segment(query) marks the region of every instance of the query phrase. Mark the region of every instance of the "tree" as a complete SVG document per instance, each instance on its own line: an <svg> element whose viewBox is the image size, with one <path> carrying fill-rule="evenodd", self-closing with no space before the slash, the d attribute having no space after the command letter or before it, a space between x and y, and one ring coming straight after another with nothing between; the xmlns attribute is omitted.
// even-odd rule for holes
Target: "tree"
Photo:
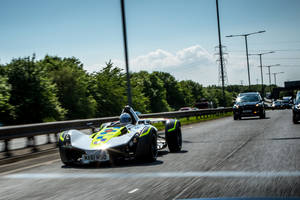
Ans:
<svg viewBox="0 0 300 200"><path fill-rule="evenodd" d="M181 88L179 83L178 82L175 78L175 77L170 74L166 72L153 72L154 75L158 76L163 83L163 85L166 90L166 98L167 102L173 109L177 110L182 107L183 107L185 103L184 101L183 88Z"/></svg>
<svg viewBox="0 0 300 200"><path fill-rule="evenodd" d="M103 69L99 72L93 73L91 76L91 80L89 84L89 89L93 97L97 103L96 116L100 117L109 116L119 115L123 107L127 104L126 91L126 86L125 77L123 73L122 74L122 69L113 66L113 64L110 60Z"/></svg>
<svg viewBox="0 0 300 200"><path fill-rule="evenodd" d="M0 79L0 123L4 124L8 124L12 122L15 116L14 115L14 107L9 103L10 97L11 86L7 83L7 77L5 77L0 73L1 74ZM0 67L2 67L1 65Z"/></svg>
<svg viewBox="0 0 300 200"><path fill-rule="evenodd" d="M185 106L190 106L192 107L196 104L194 103L200 102L205 98L202 85L201 85L198 83L191 80L183 80L185 81L180 81L180 86L183 92L184 96Z"/></svg>
<svg viewBox="0 0 300 200"><path fill-rule="evenodd" d="M48 74L52 81L57 87L58 93L58 98L63 108L67 110L66 119L75 119L90 118L95 116L97 104L95 100L88 90L89 83L90 81L90 77L83 68L83 64L77 59L73 57L71 58L63 58L57 57L45 56L45 58L38 63L41 67L45 67L49 73Z"/></svg>
<svg viewBox="0 0 300 200"><path fill-rule="evenodd" d="M14 122L15 124L26 123L33 123L46 121L53 120L59 120L64 118L65 110L61 106L56 95L57 90L55 84L53 84L47 75L47 72L45 68L35 63L35 55L31 58L29 57L14 59L5 67L7 68L6 73L8 78L8 82L11 86L11 96L9 102L10 104L15 106L15 111L16 119Z"/></svg>
<svg viewBox="0 0 300 200"><path fill-rule="evenodd" d="M140 84L140 85L143 89L142 88L142 93L149 99L151 112L162 112L171 110L171 109L166 100L166 90L164 87L163 81L154 73L150 74L145 71L141 71L133 74L132 77L139 80Z"/></svg>

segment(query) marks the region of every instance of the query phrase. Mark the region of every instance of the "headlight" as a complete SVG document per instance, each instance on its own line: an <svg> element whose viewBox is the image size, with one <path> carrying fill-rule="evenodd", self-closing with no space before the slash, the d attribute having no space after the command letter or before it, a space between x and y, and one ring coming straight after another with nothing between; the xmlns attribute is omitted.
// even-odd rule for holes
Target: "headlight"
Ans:
<svg viewBox="0 0 300 200"><path fill-rule="evenodd" d="M256 103L256 107L259 107L261 105L257 104Z"/></svg>
<svg viewBox="0 0 300 200"><path fill-rule="evenodd" d="M239 105L234 105L233 107L238 109L239 107Z"/></svg>

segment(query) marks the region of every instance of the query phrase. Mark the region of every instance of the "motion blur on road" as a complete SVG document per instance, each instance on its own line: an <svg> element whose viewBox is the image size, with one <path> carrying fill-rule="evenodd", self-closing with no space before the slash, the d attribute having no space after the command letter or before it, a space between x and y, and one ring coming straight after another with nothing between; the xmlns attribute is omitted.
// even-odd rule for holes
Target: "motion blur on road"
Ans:
<svg viewBox="0 0 300 200"><path fill-rule="evenodd" d="M11 171L0 172L0 199L141 199L179 199L208 197L300 197L300 161L299 157L300 149L300 124L293 124L291 110L275 110L266 112L266 119L250 118L235 121L230 117L189 125L182 127L183 141L183 150L179 153L170 153L166 151L161 151L155 163L129 162L124 162L117 166L111 167L106 165L98 166L65 167L61 162L58 154L38 164L33 165L29 164L25 167Z"/></svg>

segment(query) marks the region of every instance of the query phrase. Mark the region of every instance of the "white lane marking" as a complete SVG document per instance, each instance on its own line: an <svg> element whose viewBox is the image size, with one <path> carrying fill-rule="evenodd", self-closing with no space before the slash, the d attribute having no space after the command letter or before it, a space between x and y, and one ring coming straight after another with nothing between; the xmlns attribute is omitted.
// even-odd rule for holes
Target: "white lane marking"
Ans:
<svg viewBox="0 0 300 200"><path fill-rule="evenodd" d="M132 190L127 193L131 194L139 190L140 189L136 188Z"/></svg>
<svg viewBox="0 0 300 200"><path fill-rule="evenodd" d="M232 171L218 171L202 172L193 171L189 172L159 172L137 173L95 173L97 174L91 173L21 173L11 174L0 176L1 178L12 179L74 179L78 178L93 179L109 178L120 179L125 179L132 178L130 179L147 178L199 178L203 177L222 178L262 178L285 177L300 177L300 171L270 171L254 172Z"/></svg>

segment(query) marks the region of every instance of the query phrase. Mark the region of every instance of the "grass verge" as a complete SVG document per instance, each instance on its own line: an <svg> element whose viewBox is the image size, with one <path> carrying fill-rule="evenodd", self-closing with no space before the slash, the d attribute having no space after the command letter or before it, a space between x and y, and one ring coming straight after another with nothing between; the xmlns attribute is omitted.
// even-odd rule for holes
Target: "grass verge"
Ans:
<svg viewBox="0 0 300 200"><path fill-rule="evenodd" d="M226 117L231 116L234 114L231 112L226 112L228 113L218 115L214 114L206 116L199 117L193 116L195 117L189 117L181 118L179 119L181 124L182 125L186 125L196 123L212 120ZM164 124L161 122L153 124L158 130L164 130L165 128Z"/></svg>

